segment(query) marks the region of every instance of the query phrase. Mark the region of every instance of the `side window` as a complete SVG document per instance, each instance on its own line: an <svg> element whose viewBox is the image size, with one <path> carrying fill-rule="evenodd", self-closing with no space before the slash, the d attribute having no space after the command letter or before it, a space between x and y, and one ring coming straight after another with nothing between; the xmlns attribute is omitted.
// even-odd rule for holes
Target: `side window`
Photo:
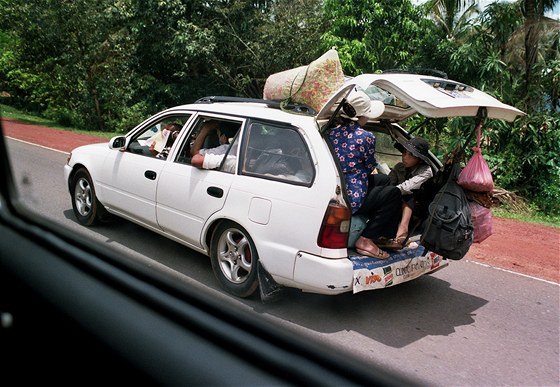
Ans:
<svg viewBox="0 0 560 387"><path fill-rule="evenodd" d="M237 164L238 153L239 135L231 139L231 144L227 150L226 149L226 154L219 167L219 170L229 173L235 173L235 169Z"/></svg>
<svg viewBox="0 0 560 387"><path fill-rule="evenodd" d="M167 117L151 123L133 137L128 146L127 151L138 154L165 159L183 127L191 115L181 115L177 116Z"/></svg>
<svg viewBox="0 0 560 387"><path fill-rule="evenodd" d="M314 170L311 156L304 140L296 128L262 123L252 122L247 131L242 173L270 179L287 181L298 184L310 185L314 176Z"/></svg>
<svg viewBox="0 0 560 387"><path fill-rule="evenodd" d="M193 129L183 143L175 161L179 163L192 164L202 168L218 170L230 173L235 173L235 168L237 164L238 135L242 122L212 117L206 117L202 116L197 119L193 126ZM205 163L201 166L194 163L193 158L196 154L200 154L204 156Z"/></svg>

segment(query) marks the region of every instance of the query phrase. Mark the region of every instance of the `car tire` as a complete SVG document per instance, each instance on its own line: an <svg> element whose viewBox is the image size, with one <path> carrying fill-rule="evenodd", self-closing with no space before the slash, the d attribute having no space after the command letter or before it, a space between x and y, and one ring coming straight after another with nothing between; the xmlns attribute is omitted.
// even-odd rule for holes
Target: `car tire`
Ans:
<svg viewBox="0 0 560 387"><path fill-rule="evenodd" d="M91 176L85 168L80 168L73 176L71 182L71 194L73 210L76 217L79 223L86 226L91 226L96 224L100 221L110 218L106 210L96 197L95 190Z"/></svg>
<svg viewBox="0 0 560 387"><path fill-rule="evenodd" d="M244 228L230 221L225 221L219 224L212 236L210 250L210 255L213 271L218 281L224 290L238 297L246 298L252 295L258 287L258 279L257 270L258 254L254 243L252 239Z"/></svg>

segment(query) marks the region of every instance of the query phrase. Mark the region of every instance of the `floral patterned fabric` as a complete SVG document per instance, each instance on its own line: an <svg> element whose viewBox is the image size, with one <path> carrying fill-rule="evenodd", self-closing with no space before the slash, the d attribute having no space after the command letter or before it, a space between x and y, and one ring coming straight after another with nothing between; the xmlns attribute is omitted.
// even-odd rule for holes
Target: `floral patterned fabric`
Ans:
<svg viewBox="0 0 560 387"><path fill-rule="evenodd" d="M304 104L313 108L318 112L328 100L330 96L340 88L344 82L344 76L338 54L336 50L330 50L307 66L303 66L270 75L267 79L263 93L263 99L282 101L290 98L292 102Z"/></svg>
<svg viewBox="0 0 560 387"><path fill-rule="evenodd" d="M377 164L375 157L375 136L370 132L363 129L356 123L352 123L344 126L340 125L332 129L329 134L329 138L337 155L344 174L349 199L351 206L352 214L357 212L364 202L368 191L368 175L372 173Z"/></svg>

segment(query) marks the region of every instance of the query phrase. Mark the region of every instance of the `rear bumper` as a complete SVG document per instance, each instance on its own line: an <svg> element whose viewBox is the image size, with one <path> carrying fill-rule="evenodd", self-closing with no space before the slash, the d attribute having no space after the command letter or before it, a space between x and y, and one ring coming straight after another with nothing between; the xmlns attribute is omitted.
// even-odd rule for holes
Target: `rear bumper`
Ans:
<svg viewBox="0 0 560 387"><path fill-rule="evenodd" d="M351 261L347 257L336 259L332 259L317 256L306 253L299 252L296 258L294 270L294 281L297 285L296 286L304 291L329 295L334 295L352 291L353 266Z"/></svg>
<svg viewBox="0 0 560 387"><path fill-rule="evenodd" d="M432 273L448 265L448 261L443 259L441 256L429 251L425 251L424 247L420 246L418 247L408 248L395 252L390 252L390 258L383 261L367 257L357 256L350 256L353 266L353 277L354 275L353 289L354 293L367 290L386 288L413 280L427 274Z"/></svg>
<svg viewBox="0 0 560 387"><path fill-rule="evenodd" d="M355 255L349 249L350 256L338 259L329 259L301 252L297 254L294 272L294 286L305 291L329 295L335 295L351 291L357 293L366 290L386 288L416 279L425 274L433 273L447 266L448 262L438 255L429 251L425 252L423 246L409 248L396 252L391 252L389 260L380 260L363 256Z"/></svg>

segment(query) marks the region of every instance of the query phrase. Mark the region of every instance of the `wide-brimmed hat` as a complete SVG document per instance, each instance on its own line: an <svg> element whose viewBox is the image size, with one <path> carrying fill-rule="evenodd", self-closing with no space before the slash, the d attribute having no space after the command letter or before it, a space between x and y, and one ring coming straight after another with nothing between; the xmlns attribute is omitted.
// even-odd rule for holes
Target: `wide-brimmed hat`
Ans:
<svg viewBox="0 0 560 387"><path fill-rule="evenodd" d="M346 103L343 106L341 116L350 120L357 121L359 117L364 116L368 117L370 119L378 118L384 112L385 106L382 101L372 101L368 95L362 90L355 90L348 96Z"/></svg>
<svg viewBox="0 0 560 387"><path fill-rule="evenodd" d="M427 163L429 163L429 143L425 140L419 137L415 137L405 142L402 146L412 154Z"/></svg>

